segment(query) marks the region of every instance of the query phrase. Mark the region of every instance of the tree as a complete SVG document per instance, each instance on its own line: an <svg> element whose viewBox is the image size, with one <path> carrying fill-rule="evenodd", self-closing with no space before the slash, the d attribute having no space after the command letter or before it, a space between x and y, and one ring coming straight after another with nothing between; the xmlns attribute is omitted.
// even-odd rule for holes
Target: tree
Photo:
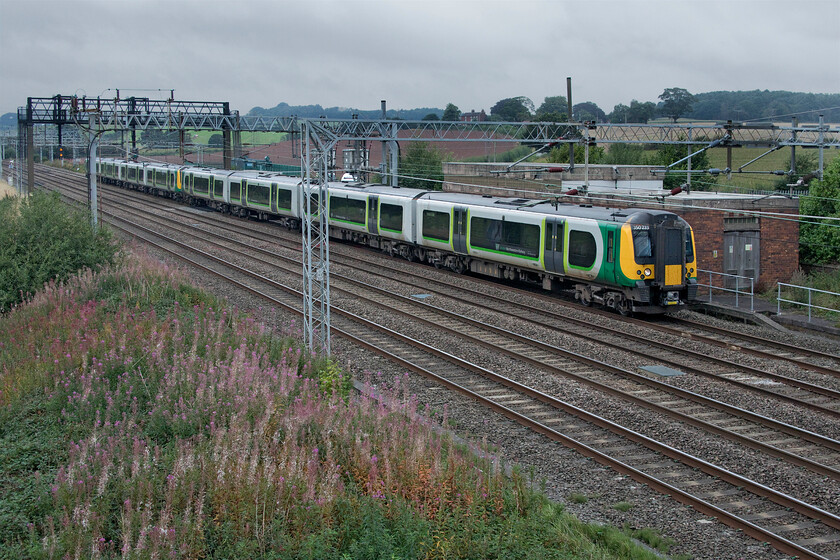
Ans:
<svg viewBox="0 0 840 560"><path fill-rule="evenodd" d="M654 165L660 165L666 167L684 158L690 153L694 153L704 146L699 144L690 145L676 144L663 144L656 152L649 164ZM670 169L668 173L664 174L663 180L664 188L670 190L687 182L688 174L679 172L679 170L688 170L688 160ZM711 168L707 150L695 155L691 158L691 170L705 170ZM701 186L696 185L693 179L692 190L712 190L712 186L716 183L716 177L708 175L702 175ZM678 139L684 142L685 136Z"/></svg>
<svg viewBox="0 0 840 560"><path fill-rule="evenodd" d="M455 104L449 103L446 107L443 114L441 121L457 121L460 119L461 111Z"/></svg>
<svg viewBox="0 0 840 560"><path fill-rule="evenodd" d="M179 142L179 133L176 131L168 131L160 129L153 129L151 128L144 131L141 138L141 142L148 147L157 147L175 144L176 146Z"/></svg>
<svg viewBox="0 0 840 560"><path fill-rule="evenodd" d="M410 142L399 162L399 185L402 187L415 188L427 190L442 190L442 183L444 178L442 169L443 155L438 149L424 142Z"/></svg>
<svg viewBox="0 0 840 560"><path fill-rule="evenodd" d="M567 115L568 105L566 97L562 96L549 96L544 98L544 101L536 111L536 115L539 116L551 113L558 114Z"/></svg>
<svg viewBox="0 0 840 560"><path fill-rule="evenodd" d="M491 114L496 120L512 122L522 122L529 119L534 109L533 102L527 97L522 96L514 98L506 98L499 101L491 108Z"/></svg>
<svg viewBox="0 0 840 560"><path fill-rule="evenodd" d="M818 163L817 158L817 154L813 152L807 152L801 151L796 154L795 161L795 173L792 175L786 175L775 183L775 190L780 191L787 191L791 188L789 185L794 184L796 190L803 190L808 189L811 181L817 177L817 169Z"/></svg>
<svg viewBox="0 0 840 560"><path fill-rule="evenodd" d="M215 134L211 135L208 141L208 146L216 148L223 148L223 134L219 133Z"/></svg>
<svg viewBox="0 0 840 560"><path fill-rule="evenodd" d="M640 165L644 164L645 155L644 146L640 144L632 144L620 142L609 145L608 152L600 163L616 165Z"/></svg>
<svg viewBox="0 0 840 560"><path fill-rule="evenodd" d="M630 122L628 118L630 108L626 105L622 104L617 104L619 105L615 105L613 110L607 117L610 123L625 123Z"/></svg>
<svg viewBox="0 0 840 560"><path fill-rule="evenodd" d="M425 121L439 121L440 119L436 113L430 113L426 115L425 115L422 120Z"/></svg>
<svg viewBox="0 0 840 560"><path fill-rule="evenodd" d="M577 122L589 121L594 122L604 122L606 119L606 115L602 109L596 104L593 102L583 102L573 106L573 116Z"/></svg>
<svg viewBox="0 0 840 560"><path fill-rule="evenodd" d="M536 149L536 148L546 145L542 142L528 141L533 138L543 138L544 135L551 139L578 137L579 135L577 128L558 124L545 127L527 125L522 128L518 137L523 140L522 144ZM566 123L568 119L565 113L544 113L536 115L532 122Z"/></svg>
<svg viewBox="0 0 840 560"><path fill-rule="evenodd" d="M662 114L671 118L675 124L679 117L691 111L694 100L694 96L686 90L682 88L666 88L662 94L657 97L663 102L660 110Z"/></svg>
<svg viewBox="0 0 840 560"><path fill-rule="evenodd" d="M640 123L645 124L654 117L656 110L656 105L652 102L646 102L642 103L636 100L632 100L628 109L627 122L634 123Z"/></svg>
<svg viewBox="0 0 840 560"><path fill-rule="evenodd" d="M564 144L551 148L545 160L548 163L565 163L569 162L569 144ZM589 146L589 164L597 164L601 163L605 155L605 151L603 147L597 146ZM575 164L583 164L586 158L585 147L577 145L574 151L575 159Z"/></svg>
<svg viewBox="0 0 840 560"><path fill-rule="evenodd" d="M811 185L808 196L800 198L800 216L817 216L821 218L804 218L800 228L800 259L804 262L814 264L836 262L840 262L840 158L836 158L825 168L823 180L815 182Z"/></svg>

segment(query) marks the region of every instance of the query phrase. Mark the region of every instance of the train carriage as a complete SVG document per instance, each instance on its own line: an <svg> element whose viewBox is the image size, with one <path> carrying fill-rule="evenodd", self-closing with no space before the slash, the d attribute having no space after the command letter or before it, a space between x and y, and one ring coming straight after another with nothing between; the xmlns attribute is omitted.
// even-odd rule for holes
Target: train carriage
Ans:
<svg viewBox="0 0 840 560"><path fill-rule="evenodd" d="M206 201L211 200L215 179L219 171L207 168L192 168L184 171L184 192L192 197L201 201ZM194 201L193 204L200 204L200 202Z"/></svg>
<svg viewBox="0 0 840 560"><path fill-rule="evenodd" d="M426 193L426 191L415 189L356 183L329 183L330 196L328 201L330 228L330 235L337 238L362 244L379 249L392 255L398 255L412 260L416 258L414 250L415 234L415 217L413 209L414 199Z"/></svg>
<svg viewBox="0 0 840 560"><path fill-rule="evenodd" d="M368 186L367 190L369 198L368 209L369 232L386 240L384 248L393 253L406 254L406 246L413 245L416 241L416 217L413 211L414 201L426 192L418 189L389 187L385 186Z"/></svg>
<svg viewBox="0 0 840 560"><path fill-rule="evenodd" d="M326 205L330 236L379 249L410 260L422 261L460 273L467 271L497 278L531 283L549 290L573 289L577 299L586 305L597 302L621 312L662 313L696 299L697 278L693 231L681 217L666 211L642 209L611 209L546 201L439 192L357 183L328 183ZM166 166L103 160L99 172L130 188L172 188L172 176L183 188L183 196L193 204L206 205L242 216L274 221L293 229L300 228L302 197L308 197L312 208L318 207L318 185L302 187L299 179L272 173L252 171L230 171L185 167L173 171Z"/></svg>

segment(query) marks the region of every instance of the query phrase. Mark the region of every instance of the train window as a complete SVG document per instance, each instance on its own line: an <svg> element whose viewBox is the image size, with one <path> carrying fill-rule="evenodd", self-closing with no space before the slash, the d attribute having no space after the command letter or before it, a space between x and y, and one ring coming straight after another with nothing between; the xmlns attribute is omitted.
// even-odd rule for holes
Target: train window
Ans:
<svg viewBox="0 0 840 560"><path fill-rule="evenodd" d="M614 262L614 232L610 230L607 234L607 262L610 263Z"/></svg>
<svg viewBox="0 0 840 560"><path fill-rule="evenodd" d="M155 185L160 186L166 186L166 179L167 179L165 170L155 170L154 175L154 181Z"/></svg>
<svg viewBox="0 0 840 560"><path fill-rule="evenodd" d="M646 226L633 225L633 239L635 256L638 258L652 257L652 242L650 228Z"/></svg>
<svg viewBox="0 0 840 560"><path fill-rule="evenodd" d="M248 203L257 205L266 206L266 207L270 205L270 186L254 183L247 183L247 195L246 193Z"/></svg>
<svg viewBox="0 0 840 560"><path fill-rule="evenodd" d="M549 252L554 251L558 253L562 253L564 240L563 235L563 223L545 223L545 251ZM553 228L556 224L556 236Z"/></svg>
<svg viewBox="0 0 840 560"><path fill-rule="evenodd" d="M403 207L398 205L384 203L380 203L379 215L379 227L385 230L398 233L402 232L403 214Z"/></svg>
<svg viewBox="0 0 840 560"><path fill-rule="evenodd" d="M128 169L127 175L128 179L133 180L135 180L137 176L137 172L136 168L130 167Z"/></svg>
<svg viewBox="0 0 840 560"><path fill-rule="evenodd" d="M579 268L588 269L592 267L595 262L597 248L594 236L589 231L570 230L569 234L568 265Z"/></svg>
<svg viewBox="0 0 840 560"><path fill-rule="evenodd" d="M503 242L500 248L505 252L532 257L537 257L539 253L539 239L540 231L538 225L521 223L508 221L503 221L502 236Z"/></svg>
<svg viewBox="0 0 840 560"><path fill-rule="evenodd" d="M429 210L423 210L423 219L422 234L424 238L449 243L450 223L450 216L449 212L441 212Z"/></svg>
<svg viewBox="0 0 840 560"><path fill-rule="evenodd" d="M223 189L224 183L222 179L214 179L214 186L213 193L214 197L221 198L223 197Z"/></svg>
<svg viewBox="0 0 840 560"><path fill-rule="evenodd" d="M206 177L193 176L193 192L198 193L205 194L209 194L209 179Z"/></svg>
<svg viewBox="0 0 840 560"><path fill-rule="evenodd" d="M362 200L349 199L336 196L330 196L330 208L329 213L330 219L359 224L365 224L366 214L366 202Z"/></svg>
<svg viewBox="0 0 840 560"><path fill-rule="evenodd" d="M664 249L665 255L665 264L680 264L684 256L684 240L685 238L683 232L679 229L667 228L669 229L665 229Z"/></svg>
<svg viewBox="0 0 840 560"><path fill-rule="evenodd" d="M470 246L511 254L537 257L539 252L540 230L538 225L476 217L471 219L470 228Z"/></svg>
<svg viewBox="0 0 840 560"><path fill-rule="evenodd" d="M470 223L470 245L479 248L493 250L498 250L502 239L502 221L488 218L472 217Z"/></svg>
<svg viewBox="0 0 840 560"><path fill-rule="evenodd" d="M277 193L277 205L278 209L291 210L292 202L292 191L284 188L280 188L276 191Z"/></svg>
<svg viewBox="0 0 840 560"><path fill-rule="evenodd" d="M694 251L692 242L691 229L685 229L685 259L687 263L694 261Z"/></svg>
<svg viewBox="0 0 840 560"><path fill-rule="evenodd" d="M239 202L241 195L241 182L230 182L230 198L231 202Z"/></svg>

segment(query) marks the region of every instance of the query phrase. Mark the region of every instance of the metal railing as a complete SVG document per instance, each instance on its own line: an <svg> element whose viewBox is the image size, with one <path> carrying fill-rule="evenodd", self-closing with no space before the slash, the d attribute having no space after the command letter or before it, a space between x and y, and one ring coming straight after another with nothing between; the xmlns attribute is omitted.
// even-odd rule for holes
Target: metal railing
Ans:
<svg viewBox="0 0 840 560"><path fill-rule="evenodd" d="M779 282L777 292L777 314L781 314L781 306L782 302L795 305L804 306L808 307L808 321L811 322L812 318L812 309L819 309L840 314L840 309L829 308L818 305L812 303L812 296L814 292L836 296L840 302L840 293L827 291L808 287L789 284ZM808 295L808 299L807 303L794 300L786 299L782 299L782 286L795 289L807 290Z"/></svg>
<svg viewBox="0 0 840 560"><path fill-rule="evenodd" d="M750 312L754 312L754 278L743 276L698 269L698 287L704 287L708 288L709 294L709 302L713 302L713 294L714 290L718 290L730 293L734 293L735 301L735 307L739 308L739 296L749 297ZM709 280L707 284L699 283L701 275L708 275ZM726 287L726 279L734 279L734 288ZM713 285L713 278L721 278L724 285ZM746 290L748 285L749 291Z"/></svg>

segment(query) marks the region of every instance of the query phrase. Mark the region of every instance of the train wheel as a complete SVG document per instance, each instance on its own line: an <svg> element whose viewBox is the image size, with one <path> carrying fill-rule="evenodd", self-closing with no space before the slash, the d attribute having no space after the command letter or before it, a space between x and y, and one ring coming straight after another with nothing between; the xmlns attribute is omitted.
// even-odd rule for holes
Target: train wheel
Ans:
<svg viewBox="0 0 840 560"><path fill-rule="evenodd" d="M592 298L590 290L586 288L576 290L575 296L583 306L587 307L591 306L592 302Z"/></svg>
<svg viewBox="0 0 840 560"><path fill-rule="evenodd" d="M632 306L630 300L623 298L615 303L615 308L619 313L622 316L628 317L632 315Z"/></svg>
<svg viewBox="0 0 840 560"><path fill-rule="evenodd" d="M466 264L460 259L458 259L450 265L450 269L456 273L460 274L464 273L466 269Z"/></svg>

